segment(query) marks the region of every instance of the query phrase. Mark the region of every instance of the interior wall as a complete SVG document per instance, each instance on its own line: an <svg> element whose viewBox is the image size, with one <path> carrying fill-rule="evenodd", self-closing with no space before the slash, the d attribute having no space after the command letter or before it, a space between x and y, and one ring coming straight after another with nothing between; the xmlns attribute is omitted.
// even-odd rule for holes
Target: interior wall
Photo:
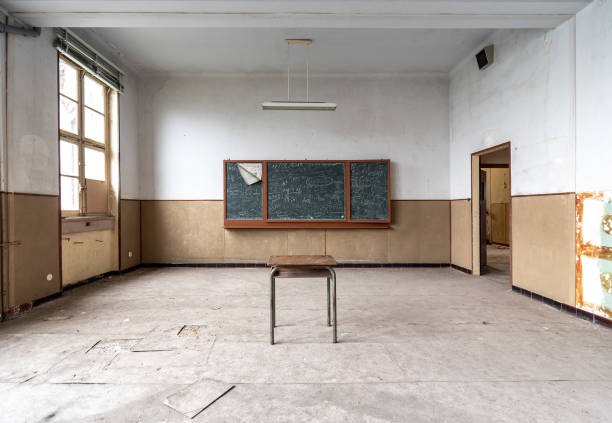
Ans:
<svg viewBox="0 0 612 423"><path fill-rule="evenodd" d="M377 77L340 75L310 78L310 99L338 102L338 110L331 112L262 111L262 101L286 98L287 77L281 75L263 76L238 76L231 77L181 76L147 78L141 83L140 100L140 164L141 198L161 200L223 200L222 159L359 159L388 158L392 160L391 177L392 199L448 199L448 80L443 77ZM304 81L297 80L296 87L301 88Z"/></svg>
<svg viewBox="0 0 612 423"><path fill-rule="evenodd" d="M574 264L574 259L563 261L574 254L574 242L563 238L574 232L574 219L568 219L570 203L562 203L564 209L551 211L552 198L543 200L537 195L563 193L571 198L575 189L575 20L571 19L553 30L498 30L482 45L495 44L495 59L492 66L479 72L473 57L469 57L452 71L450 86L450 198L463 198L470 197L474 182L470 180L470 153L511 141L511 165L512 251L513 283L537 293L573 305L573 298L569 293L574 274L567 263ZM556 232L550 230L551 216L555 217ZM476 253L473 258L472 268L477 269L479 260ZM472 240L478 236L476 224L472 225ZM564 271L562 278L557 270L551 271L551 265ZM479 218L473 214L472 218L476 223ZM530 205L546 202L540 207Z"/></svg>
<svg viewBox="0 0 612 423"><path fill-rule="evenodd" d="M610 82L612 71L612 2L608 0L599 0L592 3L576 15L576 135L576 192L590 192L612 190L612 179L610 172L612 153L612 127L610 123L612 112L612 86Z"/></svg>
<svg viewBox="0 0 612 423"><path fill-rule="evenodd" d="M60 292L59 229L58 215L59 199L56 195L2 193L3 211L3 220L5 224L3 230L3 242L13 244L3 249L5 260L5 278L7 289L6 306L5 313L21 305Z"/></svg>
<svg viewBox="0 0 612 423"><path fill-rule="evenodd" d="M141 83L140 150L141 197L150 201L142 201L142 241L143 262L264 261L272 254L327 252L342 261L449 263L449 221L448 202L393 202L393 224L390 230L223 230L223 213L223 159L360 159L391 158L391 200L419 200L446 199L448 195L448 80L437 77L320 76L312 78L310 98L338 102L338 109L332 112L261 111L261 101L285 98L286 80L282 75L254 76L237 75L228 77L182 76L148 78Z"/></svg>
<svg viewBox="0 0 612 423"><path fill-rule="evenodd" d="M508 245L509 245L509 231L510 227L509 214L510 209L509 186L509 172L507 168L483 168L486 175L486 186L487 234L487 242ZM507 154L507 150L501 150L503 153Z"/></svg>
<svg viewBox="0 0 612 423"><path fill-rule="evenodd" d="M514 285L575 307L576 266L575 255L575 194L556 194L552 195L516 197L512 199L513 226L512 271Z"/></svg>
<svg viewBox="0 0 612 423"><path fill-rule="evenodd" d="M58 132L56 50L52 47L53 31L45 28L37 38L9 35L4 35L7 39L6 62L6 99L7 105L6 136L3 140L3 208L2 212L3 228L3 241L11 244L2 250L4 267L4 286L7 291L4 312L60 291L58 144L57 136Z"/></svg>
<svg viewBox="0 0 612 423"><path fill-rule="evenodd" d="M610 230L610 222L612 218L612 178L611 174L612 142L612 129L609 122L612 115L612 86L611 82L612 67L612 2L608 0L600 0L592 3L577 14L576 45L577 134L576 145L576 188L577 192L576 211L576 270L577 274L576 293L576 306L612 320L612 296L610 291L609 280L612 273L612 234Z"/></svg>
<svg viewBox="0 0 612 423"><path fill-rule="evenodd" d="M451 264L472 271L472 244L471 221L471 199L450 200L451 214Z"/></svg>
<svg viewBox="0 0 612 423"><path fill-rule="evenodd" d="M244 261L265 262L270 255L303 254L330 254L342 262L399 263L450 263L450 210L448 201L392 201L393 222L390 229L332 229L328 230L308 229L223 229L223 201L183 201L149 200L141 202L142 230L142 262L147 263L173 263L240 262Z"/></svg>
<svg viewBox="0 0 612 423"><path fill-rule="evenodd" d="M120 203L121 222L120 223L121 254L120 265L121 270L125 270L136 266L141 263L140 224L141 202L138 200L132 200L122 199Z"/></svg>
<svg viewBox="0 0 612 423"><path fill-rule="evenodd" d="M139 199L140 190L139 167L140 156L139 152L138 119L139 112L138 93L138 78L127 72L124 80L125 92L119 95L120 155L120 187L122 199Z"/></svg>
<svg viewBox="0 0 612 423"><path fill-rule="evenodd" d="M512 168L512 195L569 192L574 192L574 127L575 123L574 102L574 20L572 19L552 30L498 30L482 45L495 44L495 56L493 65L483 71L479 71L473 56L469 56L452 71L450 85L450 198L470 198L470 154L508 141L512 142L511 158Z"/></svg>
<svg viewBox="0 0 612 423"><path fill-rule="evenodd" d="M8 35L8 49L7 53L8 69L7 103L8 119L7 131L8 153L8 191L32 194L59 195L58 158L57 52L53 47L54 33L52 29L43 29L40 37L26 37L18 35Z"/></svg>

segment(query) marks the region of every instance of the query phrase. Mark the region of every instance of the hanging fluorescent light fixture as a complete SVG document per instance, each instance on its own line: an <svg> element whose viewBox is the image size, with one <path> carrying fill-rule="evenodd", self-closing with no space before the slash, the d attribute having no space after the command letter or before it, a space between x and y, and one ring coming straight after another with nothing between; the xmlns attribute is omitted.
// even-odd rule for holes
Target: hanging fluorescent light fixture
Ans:
<svg viewBox="0 0 612 423"><path fill-rule="evenodd" d="M336 103L322 102L312 102L272 101L267 102L263 102L261 107L265 110L303 110L326 111L332 111L336 109Z"/></svg>
<svg viewBox="0 0 612 423"><path fill-rule="evenodd" d="M309 100L309 64L308 59L306 65L306 101L292 101L290 94L290 70L289 55L291 44L303 44L308 45L312 44L312 39L284 39L288 46L287 75L287 100L283 101L268 101L262 103L262 110L297 110L320 111L335 111L337 106L336 103L319 101L315 102Z"/></svg>

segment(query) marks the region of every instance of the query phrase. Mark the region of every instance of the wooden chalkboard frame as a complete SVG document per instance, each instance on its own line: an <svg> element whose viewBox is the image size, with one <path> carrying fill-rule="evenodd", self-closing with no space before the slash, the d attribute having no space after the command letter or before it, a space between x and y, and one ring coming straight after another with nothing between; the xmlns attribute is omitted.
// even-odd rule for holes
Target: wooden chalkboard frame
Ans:
<svg viewBox="0 0 612 423"><path fill-rule="evenodd" d="M391 201L390 197L391 189L390 167L391 163L389 159L378 159L374 160L223 160L223 192L224 228L230 229L237 228L242 228L301 229L307 228L320 229L349 228L388 228L391 222ZM345 173L345 203L346 211L344 219L332 220L268 220L267 195L267 163L344 163ZM351 197L350 184L350 164L356 162L382 162L387 164L387 207L388 215L386 220L355 220L351 219L350 201ZM259 220L240 220L226 219L226 176L227 163L261 163L263 168L262 181L262 210L263 218Z"/></svg>

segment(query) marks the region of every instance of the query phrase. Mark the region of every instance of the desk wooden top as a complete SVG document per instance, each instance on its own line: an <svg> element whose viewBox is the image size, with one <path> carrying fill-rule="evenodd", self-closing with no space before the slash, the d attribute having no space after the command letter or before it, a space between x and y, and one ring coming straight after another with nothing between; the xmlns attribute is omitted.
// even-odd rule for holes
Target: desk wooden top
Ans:
<svg viewBox="0 0 612 423"><path fill-rule="evenodd" d="M291 255L287 256L270 256L267 265L273 267L280 267L303 266L334 266L337 264L334 258L329 255Z"/></svg>

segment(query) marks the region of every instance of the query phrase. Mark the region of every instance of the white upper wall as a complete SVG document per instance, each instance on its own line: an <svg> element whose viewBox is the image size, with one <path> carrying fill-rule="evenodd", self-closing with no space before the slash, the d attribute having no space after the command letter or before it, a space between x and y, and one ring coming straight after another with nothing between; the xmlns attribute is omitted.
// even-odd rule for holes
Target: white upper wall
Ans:
<svg viewBox="0 0 612 423"><path fill-rule="evenodd" d="M578 14L576 18L576 38L577 52L576 63L577 113L576 128L577 132L576 145L576 192L586 192L612 190L612 25L612 2L608 0L600 0L593 3Z"/></svg>
<svg viewBox="0 0 612 423"><path fill-rule="evenodd" d="M0 36L0 191L7 191L7 176L6 172L7 166L6 155L5 122L5 104L6 84L5 86L6 79L5 75L6 69L6 53L5 49L6 45L5 41L7 36L5 33Z"/></svg>
<svg viewBox="0 0 612 423"><path fill-rule="evenodd" d="M124 78L125 92L119 95L119 112L120 118L119 122L120 130L120 184L121 198L128 199L140 199L139 174L139 148L138 125L138 86L136 78L129 74Z"/></svg>
<svg viewBox="0 0 612 423"><path fill-rule="evenodd" d="M575 79L574 63L574 19L552 30L501 30L494 33L485 44L495 44L495 54L494 65L480 72L472 55L451 73L450 92L450 190L451 198L470 198L470 153L508 141L512 142L512 195L570 192L574 191L575 137L574 88Z"/></svg>
<svg viewBox="0 0 612 423"><path fill-rule="evenodd" d="M53 47L54 31L50 29L43 29L41 36L36 38L12 35L8 35L8 49L7 53L8 67L7 98L8 111L7 130L7 190L13 192L59 195L58 142L57 52Z"/></svg>
<svg viewBox="0 0 612 423"><path fill-rule="evenodd" d="M238 76L234 77L178 77L145 79L141 84L140 163L141 197L147 199L223 199L222 160L227 159L364 159L387 158L392 159L392 199L448 199L448 82L446 78L432 77L401 77L387 78L361 77L324 77L311 79L311 100L337 101L338 107L335 112L261 111L261 101L286 98L286 79L281 76Z"/></svg>

